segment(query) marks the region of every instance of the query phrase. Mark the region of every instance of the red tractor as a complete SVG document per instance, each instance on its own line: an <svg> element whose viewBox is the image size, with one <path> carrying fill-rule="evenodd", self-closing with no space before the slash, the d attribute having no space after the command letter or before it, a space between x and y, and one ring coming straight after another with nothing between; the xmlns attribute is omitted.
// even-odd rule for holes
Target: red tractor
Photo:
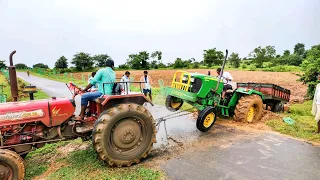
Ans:
<svg viewBox="0 0 320 180"><path fill-rule="evenodd" d="M140 159L145 158L148 154L156 140L156 128L155 121L150 113L143 105L145 103L151 103L142 93L119 95L121 94L105 95L89 103L87 117L82 121L75 120L74 115L76 105L74 99L60 98L53 97L50 99L23 101L18 102L18 93L15 67L13 66L12 57L15 51L10 54L10 64L9 68L10 78L11 92L15 102L5 103L0 103L0 179L10 179L19 180L24 178L25 172L25 168L23 158L26 154L36 148L42 147L47 143L52 143L65 140L69 140L81 137L84 139L92 139L92 144L98 155L101 159L111 166L129 166L140 161ZM68 87L74 90L75 94L82 91L78 87L69 82ZM24 89L31 94L37 89L31 86Z"/></svg>

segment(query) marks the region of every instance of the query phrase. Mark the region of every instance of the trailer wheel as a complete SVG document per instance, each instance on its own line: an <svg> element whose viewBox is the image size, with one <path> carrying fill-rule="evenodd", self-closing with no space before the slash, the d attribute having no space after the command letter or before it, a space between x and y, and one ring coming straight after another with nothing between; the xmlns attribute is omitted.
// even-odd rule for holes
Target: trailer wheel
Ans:
<svg viewBox="0 0 320 180"><path fill-rule="evenodd" d="M166 107L169 111L173 112L178 110L182 107L183 103L183 100L175 97L173 96L168 95L165 102Z"/></svg>
<svg viewBox="0 0 320 180"><path fill-rule="evenodd" d="M4 149L0 149L0 179L3 180L23 180L25 175L25 168L23 159L16 153L10 150Z"/></svg>
<svg viewBox="0 0 320 180"><path fill-rule="evenodd" d="M272 107L272 112L276 112L276 113L280 112L284 112L284 105L281 101L279 102L274 103L274 105Z"/></svg>
<svg viewBox="0 0 320 180"><path fill-rule="evenodd" d="M151 149L154 142L156 142L156 131L154 119L150 113L145 107L135 104L129 103L131 104L120 104L103 112L95 123L93 131L93 137L92 139L94 148L98 154L100 158L110 166L115 166L119 167L126 166L130 166L135 163L139 163L141 159L146 157Z"/></svg>
<svg viewBox="0 0 320 180"><path fill-rule="evenodd" d="M208 106L200 112L197 119L196 124L197 129L203 132L205 132L209 130L214 124L216 120L216 109L210 106Z"/></svg>
<svg viewBox="0 0 320 180"><path fill-rule="evenodd" d="M253 95L242 96L238 102L236 106L236 108L234 112L234 120L237 121L244 122L253 123L260 120L262 116L263 105L261 97L258 95L255 94Z"/></svg>

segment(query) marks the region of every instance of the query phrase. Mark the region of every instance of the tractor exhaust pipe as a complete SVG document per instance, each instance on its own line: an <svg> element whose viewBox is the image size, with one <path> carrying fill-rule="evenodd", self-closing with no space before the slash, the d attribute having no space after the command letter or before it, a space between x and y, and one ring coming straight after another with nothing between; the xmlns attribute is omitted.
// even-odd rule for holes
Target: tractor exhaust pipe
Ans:
<svg viewBox="0 0 320 180"><path fill-rule="evenodd" d="M221 69L220 76L219 76L217 85L215 89L215 93L217 91L220 84L221 78L223 74L225 65L227 58L228 54L228 50L226 48L226 53Z"/></svg>
<svg viewBox="0 0 320 180"><path fill-rule="evenodd" d="M12 51L9 57L10 61L10 66L8 67L9 71L10 83L11 90L11 94L13 98L14 101L18 101L18 87L17 82L16 69L14 65L13 64L12 56L17 52L14 49L13 53Z"/></svg>

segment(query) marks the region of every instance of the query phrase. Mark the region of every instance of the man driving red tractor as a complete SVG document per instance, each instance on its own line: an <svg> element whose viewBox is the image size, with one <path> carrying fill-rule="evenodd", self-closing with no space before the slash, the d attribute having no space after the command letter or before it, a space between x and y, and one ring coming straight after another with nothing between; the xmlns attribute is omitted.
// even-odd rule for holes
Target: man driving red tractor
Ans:
<svg viewBox="0 0 320 180"><path fill-rule="evenodd" d="M99 69L94 77L83 91L86 92L86 93L81 96L81 111L78 117L75 118L78 120L83 120L85 115L85 111L89 101L92 101L104 94L109 94L111 95L113 87L113 84L103 84L106 83L115 82L116 75L114 71L113 72L114 65L114 61L112 60L107 60L106 63L106 68ZM98 91L92 92L87 92L91 87L98 83Z"/></svg>

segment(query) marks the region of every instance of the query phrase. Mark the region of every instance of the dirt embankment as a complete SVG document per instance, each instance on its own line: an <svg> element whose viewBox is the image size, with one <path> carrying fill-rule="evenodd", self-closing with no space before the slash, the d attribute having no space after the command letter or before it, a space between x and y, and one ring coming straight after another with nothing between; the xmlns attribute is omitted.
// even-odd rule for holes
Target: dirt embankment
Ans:
<svg viewBox="0 0 320 180"><path fill-rule="evenodd" d="M270 83L278 85L287 89L291 90L291 98L290 102L293 103L302 102L307 91L307 87L297 80L300 78L295 73L287 72L274 72L252 71L236 71L232 70L234 71L229 71L233 77L235 82L247 82L266 83ZM163 80L165 85L170 85L174 74L177 70L149 70L149 74L152 78L154 83L153 86L155 87L159 87L158 80L161 79ZM189 69L184 71L192 72L196 72L206 74L211 70L211 75L216 75L216 69ZM135 81L139 81L140 78L143 74L143 70L134 70L130 72ZM117 77L119 78L124 75L125 71L116 71ZM74 76L77 79L81 79L83 73L75 73ZM88 76L88 73L85 73L86 77Z"/></svg>

